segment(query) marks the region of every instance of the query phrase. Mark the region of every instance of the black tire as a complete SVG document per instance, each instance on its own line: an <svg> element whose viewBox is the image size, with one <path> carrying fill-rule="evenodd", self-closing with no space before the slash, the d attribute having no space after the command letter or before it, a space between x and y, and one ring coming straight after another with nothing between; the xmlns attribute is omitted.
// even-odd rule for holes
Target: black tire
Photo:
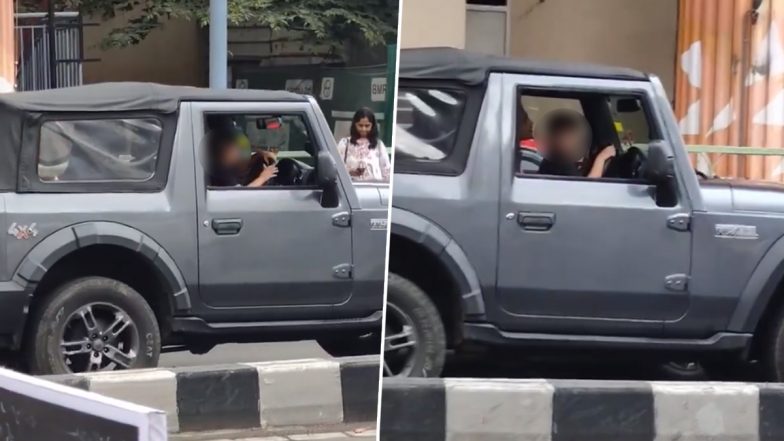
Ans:
<svg viewBox="0 0 784 441"><path fill-rule="evenodd" d="M161 348L161 337L155 314L145 299L131 287L116 280L100 277L88 277L75 280L62 285L44 299L36 309L31 319L26 348L28 367L33 374L61 374L85 371L78 366L69 367L61 350L61 342L66 332L77 332L73 320L79 320L75 316L89 306L93 323L101 323L104 328L111 318L105 319L112 311L118 310L126 315L131 324L122 328L118 339L129 339L128 347L135 345L138 349L134 358L123 358L130 368L145 368L157 366ZM94 354L109 353L109 348L101 346L103 351L97 352L93 346L84 346L91 351L85 356L89 359ZM118 363L111 362L107 356L106 360L107 366L112 363L114 368L124 368ZM99 316L94 315L92 307L105 311ZM83 336L82 339L89 344L90 336ZM122 341L116 347L126 345ZM85 323L89 320L81 319Z"/></svg>
<svg viewBox="0 0 784 441"><path fill-rule="evenodd" d="M763 336L765 344L763 358L762 356L764 375L768 381L779 382L784 381L784 307L778 313L772 325L768 327L767 333Z"/></svg>
<svg viewBox="0 0 784 441"><path fill-rule="evenodd" d="M704 381L708 380L708 372L703 364L695 362L666 362L668 363L663 363L658 366L659 375L661 380L686 381Z"/></svg>
<svg viewBox="0 0 784 441"><path fill-rule="evenodd" d="M319 344L331 357L343 357L369 355L379 354L381 346L380 337L378 333L373 333L366 335L353 337L337 338L328 338L318 339Z"/></svg>
<svg viewBox="0 0 784 441"><path fill-rule="evenodd" d="M416 344L410 356L410 361L405 364L411 367L405 369L406 373L392 371L391 375L413 377L438 377L442 372L444 366L447 350L445 329L438 310L424 291L411 281L394 273L390 273L388 280L387 311L387 332L384 339L389 340L390 335L395 335L390 330L390 326L394 326L395 314L401 312L408 317L416 339ZM389 369L392 365L393 359L387 359L387 341L385 341L385 375L390 375Z"/></svg>

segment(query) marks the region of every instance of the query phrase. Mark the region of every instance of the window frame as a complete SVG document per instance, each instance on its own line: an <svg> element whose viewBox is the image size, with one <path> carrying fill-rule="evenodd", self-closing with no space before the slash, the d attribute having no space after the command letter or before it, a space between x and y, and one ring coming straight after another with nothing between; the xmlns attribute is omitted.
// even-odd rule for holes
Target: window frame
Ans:
<svg viewBox="0 0 784 441"><path fill-rule="evenodd" d="M504 40L504 49L502 54L495 54L493 55L505 56L509 56L511 43L511 30L512 22L510 6L508 1L504 1L504 5L492 5L477 3L472 3L470 0L466 2L466 13L467 15L472 12L478 12L503 13L505 25L503 40Z"/></svg>
<svg viewBox="0 0 784 441"><path fill-rule="evenodd" d="M460 82L452 81L422 80L400 79L395 100L402 90L412 89L425 90L429 89L458 91L465 94L465 103L454 144L450 153L442 159L432 160L409 158L404 158L396 151L394 157L394 173L420 175L459 176L464 173L467 163L484 98L486 88L485 84L474 87L468 87ZM395 130L397 130L397 115L395 115Z"/></svg>
<svg viewBox="0 0 784 441"><path fill-rule="evenodd" d="M33 114L25 119L22 131L22 152L21 152L18 188L20 193L153 193L163 191L168 183L169 172L173 151L175 134L177 127L177 113L168 114L151 111L133 111L131 112L57 112ZM59 181L43 181L38 174L38 162L41 146L41 132L44 124L49 122L119 120L122 119L153 119L159 122L162 129L159 142L157 162L152 176L145 180Z"/></svg>
<svg viewBox="0 0 784 441"><path fill-rule="evenodd" d="M519 104L522 97L527 96L550 98L575 99L581 103L581 111L585 117L586 110L581 96L590 95L597 95L605 98L611 97L637 98L640 102L649 133L649 143L655 141L666 141L655 123L653 109L648 94L641 90L618 90L597 88L593 89L581 88L516 85L516 99ZM607 177L593 178L585 176L574 176L544 175L536 173L519 173L515 171L511 174L514 179L529 179L594 182L624 184L651 185L650 183L641 178L635 179L630 179ZM521 103L515 109L515 121L514 128L516 133ZM619 147L621 141L616 131L614 134L613 144ZM516 160L512 160L513 165L519 165ZM517 156L516 149L513 155Z"/></svg>
<svg viewBox="0 0 784 441"><path fill-rule="evenodd" d="M318 153L323 151L322 147L317 141L314 135L314 130L309 120L307 113L303 111L269 112L248 112L223 110L217 111L206 110L201 113L201 117L203 120L203 127L207 129L206 119L208 115L262 115L272 113L284 116L299 116L305 124L308 134L308 138L316 148L316 154L313 158L315 161L313 168L313 173L318 173L317 164ZM219 186L214 186L209 183L209 175L208 170L202 163L204 175L204 187L207 192L240 191L252 191L263 190L267 191L284 190L305 190L312 191L322 189L317 184L313 185L289 186L264 186L258 187L236 186L229 187ZM199 146L200 150L206 147L202 141ZM199 153L204 156L202 156L206 162L206 153L203 151ZM201 136L206 137L206 131Z"/></svg>

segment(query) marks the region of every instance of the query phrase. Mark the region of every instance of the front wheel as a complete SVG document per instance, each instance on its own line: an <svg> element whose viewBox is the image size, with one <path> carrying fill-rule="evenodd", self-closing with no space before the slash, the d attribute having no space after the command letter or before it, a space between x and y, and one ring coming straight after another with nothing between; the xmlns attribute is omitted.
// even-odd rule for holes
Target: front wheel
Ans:
<svg viewBox="0 0 784 441"><path fill-rule="evenodd" d="M157 366L161 345L161 338L155 315L146 300L130 286L116 280L100 277L89 277L70 282L62 286L44 300L32 319L27 350L29 369L36 374L58 374L152 367Z"/></svg>
<svg viewBox="0 0 784 441"><path fill-rule="evenodd" d="M384 375L403 377L437 377L442 373L446 355L446 336L444 326L438 310L424 291L411 281L395 274L389 274L384 345Z"/></svg>

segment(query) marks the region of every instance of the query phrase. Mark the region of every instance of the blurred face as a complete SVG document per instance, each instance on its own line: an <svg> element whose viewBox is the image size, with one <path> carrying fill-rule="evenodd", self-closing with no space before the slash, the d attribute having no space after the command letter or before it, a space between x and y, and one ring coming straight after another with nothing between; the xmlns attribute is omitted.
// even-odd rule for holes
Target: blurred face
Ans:
<svg viewBox="0 0 784 441"><path fill-rule="evenodd" d="M355 123L355 127L359 136L365 138L369 137L372 129L372 124L366 116Z"/></svg>
<svg viewBox="0 0 784 441"><path fill-rule="evenodd" d="M585 146L582 145L582 137L580 131L577 127L570 127L558 130L550 134L548 138L548 151L552 154L561 158L572 161L578 161L585 155Z"/></svg>
<svg viewBox="0 0 784 441"><path fill-rule="evenodd" d="M221 163L222 166L228 168L238 167L242 161L242 153L240 147L234 142L228 142L222 146L222 149L220 157Z"/></svg>

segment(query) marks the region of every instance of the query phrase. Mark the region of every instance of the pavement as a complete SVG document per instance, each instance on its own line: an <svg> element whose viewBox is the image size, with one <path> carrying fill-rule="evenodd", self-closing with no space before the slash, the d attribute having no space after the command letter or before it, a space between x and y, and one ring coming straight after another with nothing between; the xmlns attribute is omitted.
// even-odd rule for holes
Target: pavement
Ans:
<svg viewBox="0 0 784 441"><path fill-rule="evenodd" d="M204 354L191 354L188 350L161 354L159 366L168 368L213 365L228 363L240 363L303 359L310 358L332 358L314 341L297 341L293 342L255 343L226 344L219 345Z"/></svg>

